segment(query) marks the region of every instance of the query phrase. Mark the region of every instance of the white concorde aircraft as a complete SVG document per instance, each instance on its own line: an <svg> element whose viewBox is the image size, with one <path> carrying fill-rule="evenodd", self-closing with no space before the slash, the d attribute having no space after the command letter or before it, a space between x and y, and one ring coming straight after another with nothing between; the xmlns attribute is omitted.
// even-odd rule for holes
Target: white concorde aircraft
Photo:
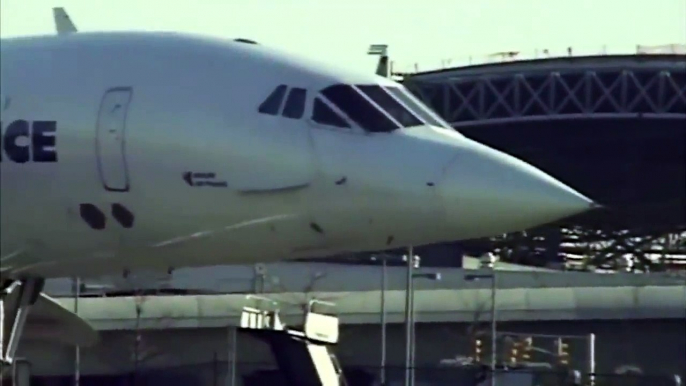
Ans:
<svg viewBox="0 0 686 386"><path fill-rule="evenodd" d="M592 209L595 203L530 164L463 137L401 85L383 77L331 67L241 39L227 40L173 33L126 32L112 33L72 33L1 40L1 135L0 286L6 294L2 303L13 327L1 353L4 363L12 363L30 306L58 316L60 307L41 293L45 278L119 273L125 275L132 270L262 262L392 248L495 235L540 225ZM84 345L95 340L93 331L65 310L61 321L68 324L74 343Z"/></svg>

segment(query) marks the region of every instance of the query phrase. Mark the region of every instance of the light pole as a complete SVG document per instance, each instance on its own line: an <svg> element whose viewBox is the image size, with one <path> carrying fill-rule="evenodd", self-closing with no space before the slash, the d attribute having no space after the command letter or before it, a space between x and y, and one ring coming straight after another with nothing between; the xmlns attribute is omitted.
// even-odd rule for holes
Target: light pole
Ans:
<svg viewBox="0 0 686 386"><path fill-rule="evenodd" d="M381 359L381 368L380 381L382 386L386 386L386 338L387 340L386 331L386 301L385 303L386 288L387 262L385 256L382 259L382 273L381 296L381 324L382 328L381 333L382 346Z"/></svg>
<svg viewBox="0 0 686 386"><path fill-rule="evenodd" d="M496 382L497 350L497 311L496 302L497 278L495 266L495 261L492 260L490 264L491 273L485 274L466 274L464 279L468 281L490 280L491 286L490 292L491 300L491 362L490 360L491 373L490 382L491 386L496 386Z"/></svg>
<svg viewBox="0 0 686 386"><path fill-rule="evenodd" d="M415 262L412 246L408 248L408 254L404 257L407 264L405 311L405 367L405 386L411 386L411 380L412 342L412 332L413 328L412 323L412 304L413 282L413 273Z"/></svg>
<svg viewBox="0 0 686 386"><path fill-rule="evenodd" d="M380 306L381 310L380 314L381 332L381 344L380 375L379 373L380 384L384 386L386 385L386 362L387 338L386 301L385 296L386 298L387 264L387 259L391 256L385 255L378 255L373 258L380 260L382 264Z"/></svg>
<svg viewBox="0 0 686 386"><path fill-rule="evenodd" d="M414 297L415 293L413 288L411 295L411 320L412 324L411 335L411 343L410 374L410 386L414 386L415 380L415 365L416 343L416 327L415 318ZM426 279L434 281L441 281L441 274L438 272L434 272L432 273L413 273L412 280L421 279ZM415 255L415 268L418 268L420 264L420 257Z"/></svg>
<svg viewBox="0 0 686 386"><path fill-rule="evenodd" d="M78 316L79 310L78 305L81 294L81 285L80 278L74 277L72 283L72 288L74 299L74 314ZM81 356L80 347L78 344L75 348L74 376L74 386L80 386L80 374Z"/></svg>
<svg viewBox="0 0 686 386"><path fill-rule="evenodd" d="M414 280L423 278L436 281L441 279L440 273L415 273L414 269L418 268L420 264L420 257L413 255L413 248L409 246L407 255L402 256L403 261L407 263L407 274L405 306L406 348L405 365L405 386L412 386L414 383L414 372L413 370L415 355L414 301ZM386 364L387 350L386 346L387 336L387 320L385 296L387 284L387 260L397 256L387 255L377 255L373 258L380 260L382 264L381 291L380 299L381 305L381 360L380 379L381 385L386 385ZM409 260L408 256L414 257Z"/></svg>

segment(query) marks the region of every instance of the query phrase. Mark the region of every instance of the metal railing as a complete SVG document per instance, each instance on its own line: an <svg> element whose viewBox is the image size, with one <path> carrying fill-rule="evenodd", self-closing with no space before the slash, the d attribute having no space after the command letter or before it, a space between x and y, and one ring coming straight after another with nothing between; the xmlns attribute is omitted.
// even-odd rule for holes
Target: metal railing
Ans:
<svg viewBox="0 0 686 386"><path fill-rule="evenodd" d="M619 47L609 47L605 45L593 47L570 47L555 49L538 49L522 51L508 51L485 54L442 58L437 60L408 63L399 63L391 60L391 73L396 74L409 74L427 71L433 71L451 68L456 68L474 65L555 58L614 55L686 55L686 44L665 44L652 46L642 45Z"/></svg>

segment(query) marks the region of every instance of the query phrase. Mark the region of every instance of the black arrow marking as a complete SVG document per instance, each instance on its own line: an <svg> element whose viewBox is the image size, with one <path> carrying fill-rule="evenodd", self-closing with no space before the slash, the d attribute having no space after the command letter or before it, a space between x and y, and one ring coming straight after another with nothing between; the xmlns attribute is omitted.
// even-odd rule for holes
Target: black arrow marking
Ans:
<svg viewBox="0 0 686 386"><path fill-rule="evenodd" d="M183 180L190 186L192 187L193 185L192 172L184 172L182 176Z"/></svg>

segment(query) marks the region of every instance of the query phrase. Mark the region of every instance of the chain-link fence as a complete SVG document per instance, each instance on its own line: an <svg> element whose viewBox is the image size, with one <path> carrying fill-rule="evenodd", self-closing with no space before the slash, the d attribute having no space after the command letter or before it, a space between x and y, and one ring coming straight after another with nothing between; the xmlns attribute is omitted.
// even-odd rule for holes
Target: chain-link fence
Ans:
<svg viewBox="0 0 686 386"><path fill-rule="evenodd" d="M223 362L214 362L187 366L156 368L141 368L135 373L104 376L100 375L82 375L78 386L265 386L288 386L284 376L272 363L236 363L235 367ZM680 386L675 375L609 374L581 374L569 369L535 369L522 368L497 371L498 385L515 386L675 386ZM489 385L490 369L484 366L437 366L431 367L424 366L414 369L415 386L482 386ZM348 386L380 386L381 367L376 366L343 367ZM74 386L74 378L70 376L62 377L33 377L31 386ZM405 367L399 366L386 366L385 371L386 386L404 386Z"/></svg>

